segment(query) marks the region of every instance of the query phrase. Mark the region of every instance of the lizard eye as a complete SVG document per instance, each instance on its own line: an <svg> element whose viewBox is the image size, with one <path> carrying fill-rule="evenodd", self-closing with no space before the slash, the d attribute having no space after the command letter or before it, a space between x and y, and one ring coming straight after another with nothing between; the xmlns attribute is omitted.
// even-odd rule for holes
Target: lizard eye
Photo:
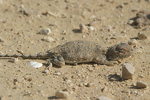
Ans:
<svg viewBox="0 0 150 100"><path fill-rule="evenodd" d="M57 58L59 61L63 61L64 60L62 56L57 56Z"/></svg>
<svg viewBox="0 0 150 100"><path fill-rule="evenodd" d="M119 53L123 52L123 49L119 49L118 52L121 52Z"/></svg>

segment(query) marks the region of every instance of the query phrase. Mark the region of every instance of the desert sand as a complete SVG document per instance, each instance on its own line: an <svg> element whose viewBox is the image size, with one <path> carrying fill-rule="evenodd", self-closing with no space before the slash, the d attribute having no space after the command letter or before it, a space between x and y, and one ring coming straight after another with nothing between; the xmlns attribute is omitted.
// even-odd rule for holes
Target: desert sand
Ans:
<svg viewBox="0 0 150 100"><path fill-rule="evenodd" d="M150 100L150 90L148 87L143 89L137 89L135 86L136 82L139 81L145 82L149 87L150 83L149 81L150 79L149 75L150 73L150 45L149 34L150 26L148 25L137 29L135 27L128 24L129 19L134 18L137 12L150 9L150 4L149 0L3 0L0 5L0 54L20 54L16 51L21 51L26 54L35 54L41 52L45 52L50 49L57 46L73 40L84 40L93 41L99 43L105 49L116 44L121 43L127 43L135 38L136 43L131 46L137 51L132 56L121 60L119 64L115 64L114 66L110 66L93 64L80 64L75 66L71 65L66 65L61 68L52 67L47 70L45 65L37 69L30 66L29 63L30 61L34 61L42 63L46 63L46 60L21 59L13 63L8 61L10 59L0 59L0 95L3 100L56 100L55 93L59 90L63 90L67 91L69 96L68 100L97 100L97 98L101 96L105 96L113 100ZM128 62L134 66L135 72L132 79L126 80L121 80L122 70L122 65L126 62ZM49 35L39 34L40 30L45 28L50 28L51 32ZM139 32L146 34L148 38L143 40L136 39ZM80 25L82 24L86 26L88 30L80 32Z"/></svg>

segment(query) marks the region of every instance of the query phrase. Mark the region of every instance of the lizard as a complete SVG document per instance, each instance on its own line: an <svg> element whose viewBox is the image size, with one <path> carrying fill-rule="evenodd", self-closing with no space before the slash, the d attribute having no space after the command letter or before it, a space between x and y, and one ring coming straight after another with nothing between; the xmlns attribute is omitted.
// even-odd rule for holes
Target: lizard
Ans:
<svg viewBox="0 0 150 100"><path fill-rule="evenodd" d="M22 54L23 55L0 55L0 57L20 57L24 59L48 59L47 62L48 64L52 64L57 66L60 67L64 66L66 64L72 64L76 65L80 63L89 63L91 62L102 65L112 65L116 64L118 59L122 59L131 56L131 49L129 45L125 43L121 43L113 46L109 48L108 49L107 51L103 49L102 48L100 44L95 42L89 41L77 40L73 40L75 41L71 41L64 43L66 44L59 45L49 50L44 54L30 55L27 56Z"/></svg>

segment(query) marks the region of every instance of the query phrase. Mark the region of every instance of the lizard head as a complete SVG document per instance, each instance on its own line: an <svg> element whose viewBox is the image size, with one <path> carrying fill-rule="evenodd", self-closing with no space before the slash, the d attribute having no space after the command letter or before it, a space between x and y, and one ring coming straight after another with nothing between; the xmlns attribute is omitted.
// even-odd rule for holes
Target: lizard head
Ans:
<svg viewBox="0 0 150 100"><path fill-rule="evenodd" d="M112 60L110 61L115 60L121 59L131 56L132 53L131 48L128 44L124 43L120 43L120 44L113 46L109 48L108 49L106 53L106 56L107 60Z"/></svg>

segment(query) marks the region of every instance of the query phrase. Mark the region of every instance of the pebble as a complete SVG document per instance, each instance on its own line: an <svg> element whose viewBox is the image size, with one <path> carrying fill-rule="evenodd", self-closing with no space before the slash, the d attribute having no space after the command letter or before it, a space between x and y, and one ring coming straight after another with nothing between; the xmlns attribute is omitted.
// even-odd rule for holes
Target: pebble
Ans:
<svg viewBox="0 0 150 100"><path fill-rule="evenodd" d="M58 76L62 74L59 72L55 72L54 75L58 75Z"/></svg>
<svg viewBox="0 0 150 100"><path fill-rule="evenodd" d="M90 31L94 31L94 27L93 26L89 26L88 28Z"/></svg>
<svg viewBox="0 0 150 100"><path fill-rule="evenodd" d="M0 38L0 42L4 42L4 39Z"/></svg>
<svg viewBox="0 0 150 100"><path fill-rule="evenodd" d="M147 83L141 81L137 81L136 86L139 88L144 88L148 87Z"/></svg>
<svg viewBox="0 0 150 100"><path fill-rule="evenodd" d="M137 45L137 40L135 39L131 39L133 40L129 40L128 43L130 45Z"/></svg>
<svg viewBox="0 0 150 100"><path fill-rule="evenodd" d="M88 32L88 28L83 24L78 25L80 26L80 32L83 33L87 33Z"/></svg>
<svg viewBox="0 0 150 100"><path fill-rule="evenodd" d="M45 73L47 75L51 74L50 73L48 69L46 69L42 72Z"/></svg>
<svg viewBox="0 0 150 100"><path fill-rule="evenodd" d="M51 42L56 41L51 37L43 37L45 38L41 39L42 41Z"/></svg>
<svg viewBox="0 0 150 100"><path fill-rule="evenodd" d="M122 66L122 78L125 79L132 79L133 75L135 71L135 68L129 63L124 63Z"/></svg>
<svg viewBox="0 0 150 100"><path fill-rule="evenodd" d="M89 87L90 87L94 85L94 83L88 83L84 86Z"/></svg>
<svg viewBox="0 0 150 100"><path fill-rule="evenodd" d="M69 97L69 93L65 91L56 91L55 96L58 98L67 99Z"/></svg>
<svg viewBox="0 0 150 100"><path fill-rule="evenodd" d="M114 77L109 78L110 81L117 81L118 79Z"/></svg>
<svg viewBox="0 0 150 100"><path fill-rule="evenodd" d="M20 12L27 16L28 16L32 15L36 12L34 11L33 10L29 8L25 8L24 5L21 5L21 9Z"/></svg>
<svg viewBox="0 0 150 100"><path fill-rule="evenodd" d="M51 33L51 29L49 28L45 28L43 29L38 33L45 35L49 35Z"/></svg>
<svg viewBox="0 0 150 100"><path fill-rule="evenodd" d="M32 61L28 64L31 66L35 68L39 68L43 66L43 64L38 62L34 62Z"/></svg>
<svg viewBox="0 0 150 100"><path fill-rule="evenodd" d="M132 20L128 20L127 24L131 25L134 21Z"/></svg>
<svg viewBox="0 0 150 100"><path fill-rule="evenodd" d="M113 100L109 98L104 96L101 96L96 99L98 100Z"/></svg>
<svg viewBox="0 0 150 100"><path fill-rule="evenodd" d="M59 14L53 12L47 11L41 14L43 14L43 15L55 17L59 17Z"/></svg>
<svg viewBox="0 0 150 100"><path fill-rule="evenodd" d="M144 33L140 32L138 34L138 39L141 40L147 39L147 37Z"/></svg>
<svg viewBox="0 0 150 100"><path fill-rule="evenodd" d="M136 91L131 91L130 94L138 94L138 92Z"/></svg>
<svg viewBox="0 0 150 100"><path fill-rule="evenodd" d="M32 77L29 75L27 74L23 76L24 80L28 81L32 81Z"/></svg>

